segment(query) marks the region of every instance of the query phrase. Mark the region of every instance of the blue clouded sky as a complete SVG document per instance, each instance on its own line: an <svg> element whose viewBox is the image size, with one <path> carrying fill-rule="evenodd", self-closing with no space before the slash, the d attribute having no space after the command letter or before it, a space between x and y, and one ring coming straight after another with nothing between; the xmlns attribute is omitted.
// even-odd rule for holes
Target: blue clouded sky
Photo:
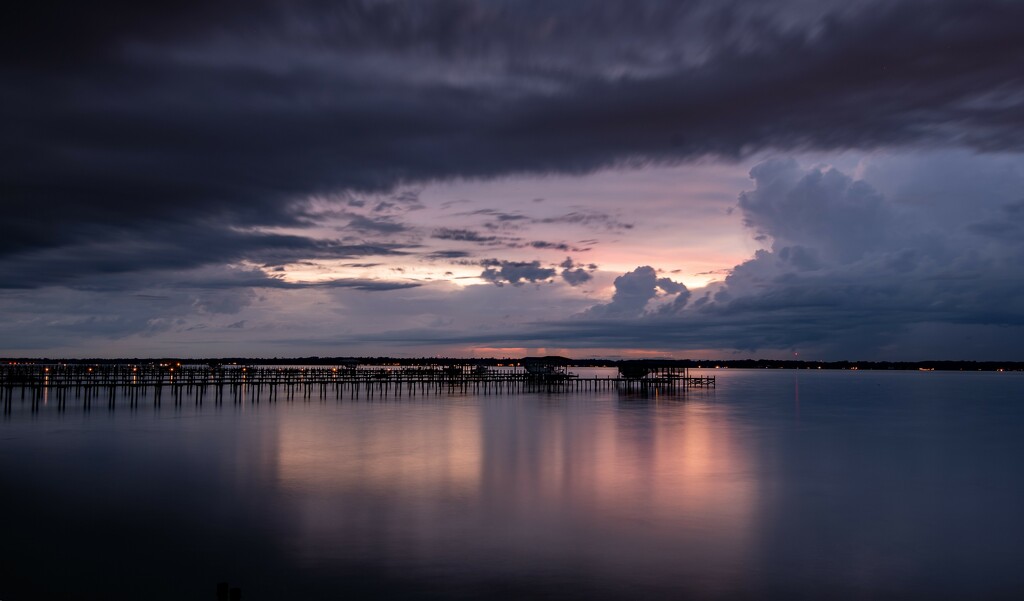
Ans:
<svg viewBox="0 0 1024 601"><path fill-rule="evenodd" d="M555 353L573 356L776 357L883 359L1024 359L1024 137L1023 4L1008 1L766 2L367 1L356 2L80 4L24 11L3 55L5 132L0 203L0 356L306 355L491 356Z"/></svg>

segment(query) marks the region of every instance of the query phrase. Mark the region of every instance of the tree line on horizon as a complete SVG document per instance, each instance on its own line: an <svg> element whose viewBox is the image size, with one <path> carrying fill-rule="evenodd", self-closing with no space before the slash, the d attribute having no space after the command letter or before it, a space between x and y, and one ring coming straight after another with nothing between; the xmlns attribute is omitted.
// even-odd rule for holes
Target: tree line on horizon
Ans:
<svg viewBox="0 0 1024 601"><path fill-rule="evenodd" d="M65 359L37 358L0 358L1 364L71 364L76 365L159 364L207 365L214 367L233 365L248 366L285 365L332 366L349 365L440 366L453 365L512 366L532 361L549 363L568 367L619 367L625 365L642 365L648 367L743 369L909 370L964 371L1024 371L1024 361L969 361L947 360L921 361L826 361L759 359L698 360L684 359L575 359L559 356L503 358L424 357L414 358L400 358L383 356L349 357L338 356L330 357L310 356L297 357L252 358L248 357L202 358L175 357L171 358L87 358Z"/></svg>

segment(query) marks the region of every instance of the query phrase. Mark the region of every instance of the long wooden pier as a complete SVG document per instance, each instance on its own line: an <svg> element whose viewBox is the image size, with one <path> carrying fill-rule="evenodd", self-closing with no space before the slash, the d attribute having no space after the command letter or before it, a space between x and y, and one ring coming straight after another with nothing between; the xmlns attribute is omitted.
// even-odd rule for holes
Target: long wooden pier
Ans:
<svg viewBox="0 0 1024 601"><path fill-rule="evenodd" d="M515 368L480 370L472 366L454 365L431 367L292 367L184 365L180 364L52 365L0 365L0 403L8 413L15 398L37 404L44 401L64 408L69 400L80 401L86 408L97 402L105 402L112 407L119 401L135 406L145 399L157 406L166 401L181 404L185 398L201 405L204 401L236 403L319 398L348 399L456 394L507 394L537 392L590 392L614 389L634 393L654 392L679 393L691 387L710 388L715 387L715 376L690 376L686 370L662 369L637 377L579 377L566 371L538 374Z"/></svg>

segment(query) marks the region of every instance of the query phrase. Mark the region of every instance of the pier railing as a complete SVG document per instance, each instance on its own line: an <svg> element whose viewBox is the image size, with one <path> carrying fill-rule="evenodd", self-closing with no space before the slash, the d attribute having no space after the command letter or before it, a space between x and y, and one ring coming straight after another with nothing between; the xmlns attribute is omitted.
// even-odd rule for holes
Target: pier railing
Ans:
<svg viewBox="0 0 1024 601"><path fill-rule="evenodd" d="M692 387L711 388L715 386L715 376L691 376L684 370L660 370L638 378L614 377L581 377L568 372L532 374L520 369L495 369L487 370L461 365L410 367L319 367L214 366L175 364L124 364L96 365L61 364L45 365L0 365L0 401L7 410L15 397L35 403L45 399L62 406L71 398L90 404L102 399L113 405L117 399L126 399L132 405L149 396L156 405L168 398L179 404L185 396L201 404L206 398L221 403L226 397L234 402L276 400L284 393L285 398L349 398L463 393L490 394L555 391L582 392L617 389L633 392L658 391L679 392Z"/></svg>

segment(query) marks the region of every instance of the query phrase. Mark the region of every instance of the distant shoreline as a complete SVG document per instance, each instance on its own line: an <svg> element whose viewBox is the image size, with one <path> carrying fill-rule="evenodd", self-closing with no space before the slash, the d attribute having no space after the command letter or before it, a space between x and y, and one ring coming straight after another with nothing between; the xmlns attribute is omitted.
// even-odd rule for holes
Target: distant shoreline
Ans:
<svg viewBox="0 0 1024 601"><path fill-rule="evenodd" d="M430 365L452 365L515 366L526 360L541 360L571 367L617 367L624 364L642 364L653 366L705 369L803 369L848 370L957 371L1024 371L1024 361L957 361L945 360L923 361L833 361L777 360L768 359L694 360L654 359L624 360L594 358L586 359L572 359L564 357L474 358L444 357L400 358L388 357L336 357L249 358L243 357L204 358L171 357L153 358L37 358L19 357L0 358L0 364L66 364L83 365L150 364L169 363L221 365L305 365L330 366L358 364L363 365L423 366Z"/></svg>

